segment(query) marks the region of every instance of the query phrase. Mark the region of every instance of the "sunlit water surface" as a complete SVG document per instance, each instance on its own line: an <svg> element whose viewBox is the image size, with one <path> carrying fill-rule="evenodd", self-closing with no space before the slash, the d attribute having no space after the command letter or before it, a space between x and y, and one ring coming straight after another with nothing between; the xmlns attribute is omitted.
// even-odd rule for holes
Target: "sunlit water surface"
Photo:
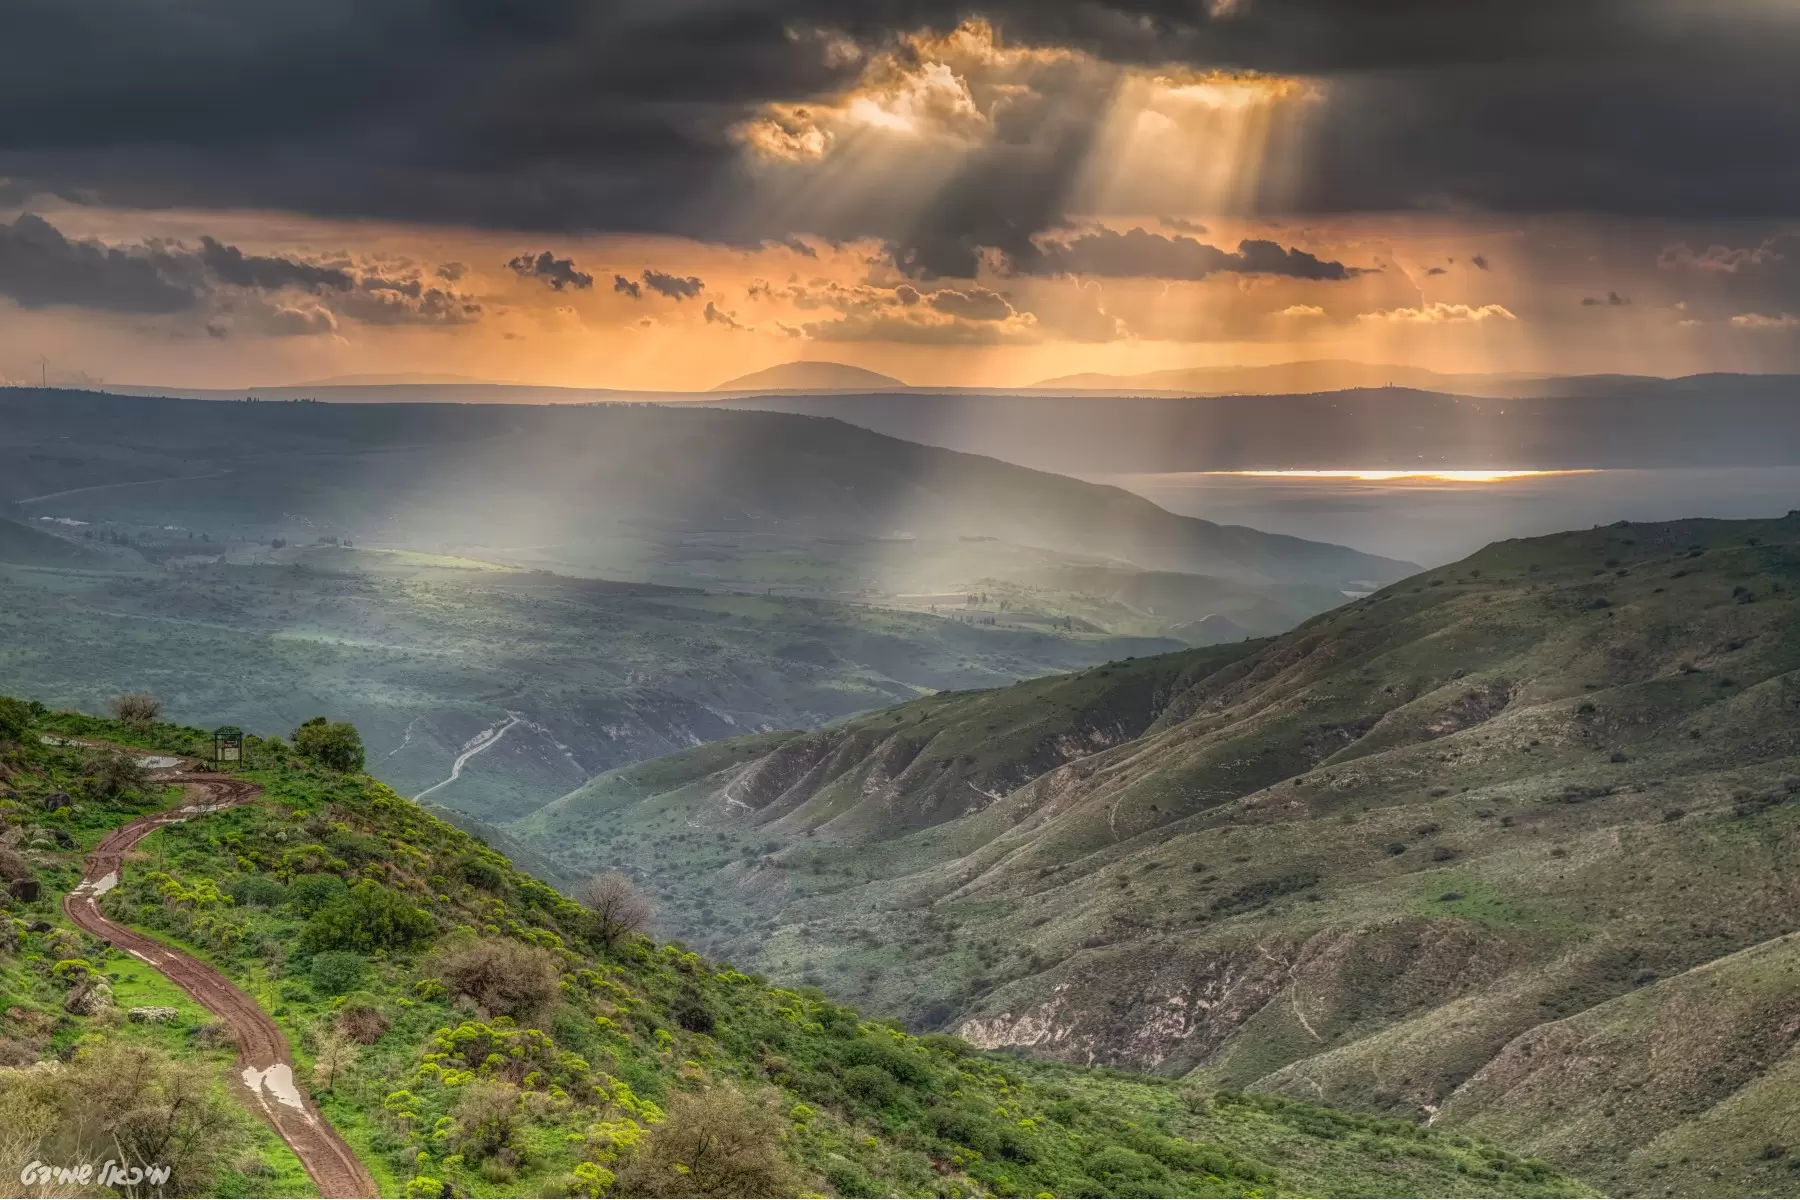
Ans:
<svg viewBox="0 0 1800 1200"><path fill-rule="evenodd" d="M1495 540L1543 534L1624 520L1651 521L1696 517L1738 518L1779 516L1800 507L1800 465L1779 467L1644 469L1551 472L1478 470L1411 475L1390 471L1307 471L1109 475L1091 477L1140 494L1173 511L1215 521L1343 544L1429 566L1454 561Z"/></svg>

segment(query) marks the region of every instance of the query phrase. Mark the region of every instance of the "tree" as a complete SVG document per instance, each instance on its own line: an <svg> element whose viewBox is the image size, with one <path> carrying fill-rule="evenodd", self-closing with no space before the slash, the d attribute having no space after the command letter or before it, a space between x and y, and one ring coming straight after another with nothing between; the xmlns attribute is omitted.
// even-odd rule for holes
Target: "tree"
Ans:
<svg viewBox="0 0 1800 1200"><path fill-rule="evenodd" d="M139 691L123 694L110 701L108 707L115 719L135 728L148 727L159 720L163 711L162 701L149 693Z"/></svg>
<svg viewBox="0 0 1800 1200"><path fill-rule="evenodd" d="M804 1179L782 1151L786 1123L770 1102L756 1102L734 1088L722 1084L702 1093L680 1093L673 1097L666 1121L651 1127L638 1152L619 1172L619 1194L644 1197L792 1197L806 1191Z"/></svg>
<svg viewBox="0 0 1800 1200"><path fill-rule="evenodd" d="M347 722L330 722L324 717L316 717L306 722L294 731L294 748L299 754L333 770L347 772L361 771L365 762L365 750L363 742L355 726Z"/></svg>
<svg viewBox="0 0 1800 1200"><path fill-rule="evenodd" d="M0 741L17 742L21 740L34 722L35 716L30 706L24 702L8 697L0 696Z"/></svg>
<svg viewBox="0 0 1800 1200"><path fill-rule="evenodd" d="M639 893L627 877L615 871L588 879L578 889L576 898L594 914L596 936L607 946L615 946L629 934L644 931L655 913L650 901Z"/></svg>
<svg viewBox="0 0 1800 1200"><path fill-rule="evenodd" d="M86 762L82 770L88 792L98 800L113 800L125 795L141 792L149 784L149 772L133 755L117 752L108 752Z"/></svg>
<svg viewBox="0 0 1800 1200"><path fill-rule="evenodd" d="M321 1025L316 1034L317 1047L313 1069L314 1081L322 1091L330 1092L337 1076L355 1063L360 1054L360 1048L356 1042L339 1029L332 1025Z"/></svg>

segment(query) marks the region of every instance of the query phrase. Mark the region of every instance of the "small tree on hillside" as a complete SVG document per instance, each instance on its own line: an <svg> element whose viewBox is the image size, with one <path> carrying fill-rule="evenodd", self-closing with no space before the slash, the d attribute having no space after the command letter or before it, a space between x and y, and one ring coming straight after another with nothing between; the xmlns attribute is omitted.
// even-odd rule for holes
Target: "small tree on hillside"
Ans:
<svg viewBox="0 0 1800 1200"><path fill-rule="evenodd" d="M610 872L585 881L577 890L577 898L594 915L596 936L608 946L614 946L629 934L644 931L654 915L653 904L639 892L627 877L617 872Z"/></svg>
<svg viewBox="0 0 1800 1200"><path fill-rule="evenodd" d="M353 725L347 722L331 722L323 717L316 717L304 723L294 731L294 747L299 754L333 770L344 772L361 771L365 762L365 748L359 733Z"/></svg>
<svg viewBox="0 0 1800 1200"><path fill-rule="evenodd" d="M88 761L83 768L83 776L87 790L95 799L113 800L129 794L141 793L150 783L149 771L132 755L115 751L105 753Z"/></svg>
<svg viewBox="0 0 1800 1200"><path fill-rule="evenodd" d="M674 1094L666 1121L652 1126L636 1154L619 1171L619 1192L623 1195L650 1197L772 1197L800 1195L808 1183L784 1152L786 1125L774 1105L772 1094L754 1099L727 1085L718 1085L704 1092Z"/></svg>
<svg viewBox="0 0 1800 1200"><path fill-rule="evenodd" d="M30 705L10 697L0 696L0 741L17 742L23 740L25 734L34 722L35 715Z"/></svg>
<svg viewBox="0 0 1800 1200"><path fill-rule="evenodd" d="M138 691L120 695L109 702L108 708L115 719L135 728L142 728L156 723L162 715L163 709L162 701L149 693Z"/></svg>

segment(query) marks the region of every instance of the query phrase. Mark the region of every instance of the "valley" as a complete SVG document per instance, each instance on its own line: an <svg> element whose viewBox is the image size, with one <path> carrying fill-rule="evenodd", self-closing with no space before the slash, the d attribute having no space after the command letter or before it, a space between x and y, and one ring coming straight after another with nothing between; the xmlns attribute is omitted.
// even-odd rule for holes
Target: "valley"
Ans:
<svg viewBox="0 0 1800 1200"><path fill-rule="evenodd" d="M509 826L513 834L570 869L629 862L660 898L667 927L711 949L993 1047L1085 1064L1110 1064L1350 1106L1509 1139L1616 1192L1779 1194L1789 1177L1787 1113L1800 1037L1800 896L1793 883L1800 844L1800 514L1776 521L1636 523L1506 543L1349 603L1279 638L1124 661L997 691L934 697L817 732L725 742L611 773Z"/></svg>
<svg viewBox="0 0 1800 1200"><path fill-rule="evenodd" d="M883 437L839 422L777 414L627 405L553 408L222 402L5 388L0 395L0 652L0 676L55 703L93 708L123 685L152 688L189 720L279 732L320 711L340 711L366 732L378 772L405 793L489 824L522 815L616 767L741 733L810 728L939 691L993 686L1115 659L1281 631L1411 567L1337 546L1176 516L1123 491Z"/></svg>

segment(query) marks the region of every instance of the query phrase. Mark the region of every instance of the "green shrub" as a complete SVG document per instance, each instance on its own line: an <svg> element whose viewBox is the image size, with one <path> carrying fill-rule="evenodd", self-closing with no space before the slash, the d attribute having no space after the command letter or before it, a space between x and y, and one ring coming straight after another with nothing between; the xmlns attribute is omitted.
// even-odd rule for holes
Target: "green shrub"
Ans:
<svg viewBox="0 0 1800 1200"><path fill-rule="evenodd" d="M287 903L300 915L310 917L333 901L345 895L349 888L339 876L327 874L309 874L296 877L287 888Z"/></svg>
<svg viewBox="0 0 1800 1200"><path fill-rule="evenodd" d="M498 891L504 886L505 876L501 868L494 863L478 855L468 855L458 863L458 870L463 879L474 886L491 892Z"/></svg>
<svg viewBox="0 0 1800 1200"><path fill-rule="evenodd" d="M352 724L345 722L329 722L325 717L316 717L306 722L296 729L293 738L295 750L304 757L330 769L343 772L361 771L365 761L365 749L359 733Z"/></svg>
<svg viewBox="0 0 1800 1200"><path fill-rule="evenodd" d="M669 1015L682 1029L692 1032L711 1034L715 1027L715 1019L712 1013L698 993L690 989L684 989L670 1005Z"/></svg>
<svg viewBox="0 0 1800 1200"><path fill-rule="evenodd" d="M337 948L351 949L365 953L383 949L405 949L426 940L436 931L436 923L428 913L408 902L405 897L373 881L364 880L316 911L308 921L301 935L302 945L315 951Z"/></svg>
<svg viewBox="0 0 1800 1200"><path fill-rule="evenodd" d="M30 706L23 702L13 698L0 696L0 741L19 742L34 722L34 715Z"/></svg>
<svg viewBox="0 0 1800 1200"><path fill-rule="evenodd" d="M881 1067L873 1065L859 1065L851 1068L842 1075L844 1088L852 1096L875 1108L884 1107L892 1101L898 1090L898 1083L892 1075Z"/></svg>
<svg viewBox="0 0 1800 1200"><path fill-rule="evenodd" d="M349 831L338 831L327 837L325 844L332 852L349 861L372 861L384 858L388 855L389 849L386 842L377 836Z"/></svg>
<svg viewBox="0 0 1800 1200"><path fill-rule="evenodd" d="M240 906L274 907L284 903L288 898L288 889L278 881L266 875L248 875L239 879L232 885L230 893L235 903Z"/></svg>
<svg viewBox="0 0 1800 1200"><path fill-rule="evenodd" d="M322 995L336 996L348 994L361 984L367 972L367 962L361 955L347 951L325 951L314 955L309 972L312 984Z"/></svg>

